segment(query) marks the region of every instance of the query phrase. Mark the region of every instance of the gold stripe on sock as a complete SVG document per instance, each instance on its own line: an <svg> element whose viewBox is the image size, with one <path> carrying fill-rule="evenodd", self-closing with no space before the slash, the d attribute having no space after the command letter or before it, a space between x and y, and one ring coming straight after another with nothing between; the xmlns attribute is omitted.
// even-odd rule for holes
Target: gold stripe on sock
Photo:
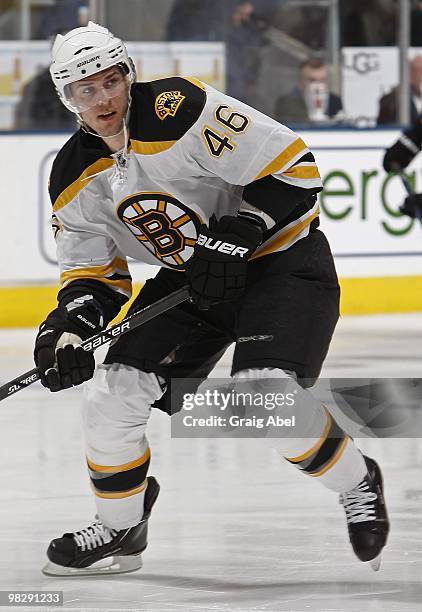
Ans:
<svg viewBox="0 0 422 612"><path fill-rule="evenodd" d="M342 455L350 438L346 436L340 445L335 454L329 462L320 470L317 472L307 474L312 477L319 477L325 473L338 462Z"/></svg>
<svg viewBox="0 0 422 612"><path fill-rule="evenodd" d="M308 458L313 454L317 452L323 444L327 438L332 422L332 418L330 413L326 409L325 411L327 419L327 422L322 435L316 444L310 449L303 454L297 457L285 457L289 462L294 463L298 463Z"/></svg>
<svg viewBox="0 0 422 612"><path fill-rule="evenodd" d="M113 466L104 466L96 464L87 458L87 463L89 468L94 471L104 473L115 473L120 472L127 471L140 466L147 462L150 458L150 448L148 447L144 454L139 458L130 462L121 465Z"/></svg>
<svg viewBox="0 0 422 612"><path fill-rule="evenodd" d="M139 486L134 488L127 491L115 492L100 492L92 485L95 495L103 499L121 499L129 497L137 494L145 490L147 486L147 479Z"/></svg>

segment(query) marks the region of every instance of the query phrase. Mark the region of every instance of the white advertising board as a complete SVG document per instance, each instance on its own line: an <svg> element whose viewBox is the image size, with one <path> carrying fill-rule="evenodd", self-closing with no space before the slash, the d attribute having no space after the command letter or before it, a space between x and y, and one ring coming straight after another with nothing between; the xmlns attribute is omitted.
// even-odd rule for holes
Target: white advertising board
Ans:
<svg viewBox="0 0 422 612"><path fill-rule="evenodd" d="M398 131L309 131L300 134L314 151L325 183L325 189L321 197L321 227L330 240L340 275L344 277L387 276L422 274L422 228L417 223L398 215L397 210L406 195L399 178L388 179L381 166L384 148L397 139ZM0 136L0 158L3 179L0 183L0 200L2 208L2 223L0 237L0 284L55 282L58 275L55 260L55 247L49 224L51 211L47 188L48 178L53 158L68 136L62 134L52 135L27 135L8 134ZM422 155L409 169L410 178L418 190L422 191ZM141 264L132 263L131 269L136 280L153 275L155 270Z"/></svg>
<svg viewBox="0 0 422 612"><path fill-rule="evenodd" d="M354 125L370 127L376 125L379 109L379 99L399 84L399 51L397 47L343 47L342 52L342 97L346 118L352 121ZM422 48L416 47L408 49L408 58L412 59L417 56L422 56Z"/></svg>

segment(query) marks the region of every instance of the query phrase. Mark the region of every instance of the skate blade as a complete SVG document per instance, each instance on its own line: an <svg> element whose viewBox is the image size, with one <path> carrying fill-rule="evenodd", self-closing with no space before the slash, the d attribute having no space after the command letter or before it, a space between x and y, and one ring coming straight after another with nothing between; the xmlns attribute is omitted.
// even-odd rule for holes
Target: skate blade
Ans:
<svg viewBox="0 0 422 612"><path fill-rule="evenodd" d="M93 576L119 574L133 572L142 568L142 554L137 555L123 556L116 556L101 560L88 567L80 568L65 567L52 562L48 562L41 571L47 576L64 577Z"/></svg>
<svg viewBox="0 0 422 612"><path fill-rule="evenodd" d="M381 554L379 554L379 555L370 561L368 562L372 570L375 572L379 571L381 564Z"/></svg>

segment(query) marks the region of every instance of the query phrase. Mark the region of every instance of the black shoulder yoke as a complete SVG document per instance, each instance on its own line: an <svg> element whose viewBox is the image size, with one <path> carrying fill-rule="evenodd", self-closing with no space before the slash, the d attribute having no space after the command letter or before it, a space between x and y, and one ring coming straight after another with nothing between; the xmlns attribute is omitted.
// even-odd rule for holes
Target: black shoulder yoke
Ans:
<svg viewBox="0 0 422 612"><path fill-rule="evenodd" d="M75 183L80 176L92 166L102 159L111 164L112 162L111 153L102 140L79 129L65 144L59 152L54 160L50 178L49 189L51 201L53 205L57 202L59 195L71 185Z"/></svg>
<svg viewBox="0 0 422 612"><path fill-rule="evenodd" d="M193 126L198 119L204 107L206 100L206 93L202 84L194 79L190 79L179 77L172 77L145 83L137 83L132 86L132 99L130 125L130 137L143 142L177 141Z"/></svg>

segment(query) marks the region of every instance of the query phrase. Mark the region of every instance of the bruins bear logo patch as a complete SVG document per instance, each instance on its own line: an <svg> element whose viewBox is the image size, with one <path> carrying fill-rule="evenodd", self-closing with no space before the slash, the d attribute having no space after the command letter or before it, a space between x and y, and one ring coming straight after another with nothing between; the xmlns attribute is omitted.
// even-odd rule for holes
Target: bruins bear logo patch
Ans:
<svg viewBox="0 0 422 612"><path fill-rule="evenodd" d="M196 213L184 205L178 200L169 194L155 193L138 193L124 199L119 205L117 213L120 219L137 239L141 245L147 249L161 264L174 269L184 269L185 264L192 254L199 231L201 220Z"/></svg>
<svg viewBox="0 0 422 612"><path fill-rule="evenodd" d="M180 91L169 91L160 93L155 100L155 111L160 120L164 120L169 116L174 117L176 114L181 104L185 98Z"/></svg>

